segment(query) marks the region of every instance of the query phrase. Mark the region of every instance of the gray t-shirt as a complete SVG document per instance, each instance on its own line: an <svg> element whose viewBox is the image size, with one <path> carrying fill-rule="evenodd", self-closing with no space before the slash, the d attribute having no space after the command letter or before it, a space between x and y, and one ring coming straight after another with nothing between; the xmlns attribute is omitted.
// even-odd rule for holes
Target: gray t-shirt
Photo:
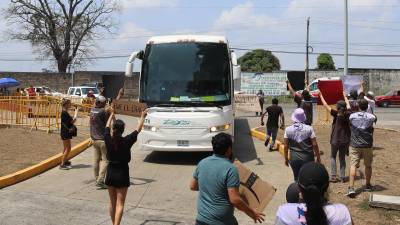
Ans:
<svg viewBox="0 0 400 225"><path fill-rule="evenodd" d="M90 134L92 139L95 140L104 140L104 136L106 124L109 116L106 112L104 108L99 108L95 107L91 109L90 116Z"/></svg>
<svg viewBox="0 0 400 225"><path fill-rule="evenodd" d="M237 168L225 157L217 155L213 155L202 160L198 165L193 175L194 178L198 181L199 187L199 193L197 205L198 214L197 215L197 220L206 224L221 225L230 225L238 223L237 222L234 216L234 208L229 199L228 192L228 188L239 188L240 182Z"/></svg>
<svg viewBox="0 0 400 225"><path fill-rule="evenodd" d="M374 129L373 124L376 119L374 115L367 112L366 112L360 111L362 112L358 112L351 114L349 120L350 120L351 136L350 143L351 147L358 148L371 148L373 145L373 135Z"/></svg>
<svg viewBox="0 0 400 225"><path fill-rule="evenodd" d="M295 123L285 129L284 139L285 138L289 139L290 159L293 160L310 161L314 160L314 153L311 139L316 137L315 133L312 127L308 125L301 123Z"/></svg>

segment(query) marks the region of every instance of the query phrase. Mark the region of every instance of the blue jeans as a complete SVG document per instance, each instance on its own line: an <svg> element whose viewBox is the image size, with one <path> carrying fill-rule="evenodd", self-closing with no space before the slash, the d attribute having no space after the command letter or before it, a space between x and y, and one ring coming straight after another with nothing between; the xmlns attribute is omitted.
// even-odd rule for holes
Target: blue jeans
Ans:
<svg viewBox="0 0 400 225"><path fill-rule="evenodd" d="M348 155L349 149L349 145L347 144L343 144L341 145L331 145L331 176L335 176L337 175L337 171L336 158L338 151L339 153L340 173L340 178L345 178L346 167L346 163L345 156Z"/></svg>
<svg viewBox="0 0 400 225"><path fill-rule="evenodd" d="M270 147L271 150L275 145L276 140L279 128L268 128L267 126L267 135L266 144L265 142L266 146L268 144L271 137L272 137L272 141Z"/></svg>

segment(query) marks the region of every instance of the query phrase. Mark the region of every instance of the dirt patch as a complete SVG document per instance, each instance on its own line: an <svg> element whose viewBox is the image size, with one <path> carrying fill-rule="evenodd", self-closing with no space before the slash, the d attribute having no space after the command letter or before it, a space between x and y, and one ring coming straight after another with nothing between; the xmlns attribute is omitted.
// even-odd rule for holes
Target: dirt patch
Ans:
<svg viewBox="0 0 400 225"><path fill-rule="evenodd" d="M58 133L52 133L48 134L43 131L31 131L27 128L8 128L0 127L0 176L6 175L28 167L36 164L61 152L63 148L62 141ZM72 146L73 146L81 142L87 138L87 136L78 136L72 140Z"/></svg>
<svg viewBox="0 0 400 225"><path fill-rule="evenodd" d="M400 133L391 131L376 129L374 135L374 157L372 183L375 187L374 193L380 194L400 196L400 179L398 179L400 175ZM370 225L400 225L400 212L374 208L370 208L368 204L370 193L361 192L355 199L351 199L346 196L347 190L349 183L330 183L330 198L331 202L342 203L348 207L353 218L355 224ZM323 163L330 172L330 126L315 126L314 128L317 136L317 140L320 148L324 153L321 157ZM364 175L364 167L361 161L360 169L357 173L355 188L362 188L365 182ZM283 142L283 134L280 130L278 139ZM349 173L349 157L347 157L347 174ZM339 164L337 166L339 170Z"/></svg>

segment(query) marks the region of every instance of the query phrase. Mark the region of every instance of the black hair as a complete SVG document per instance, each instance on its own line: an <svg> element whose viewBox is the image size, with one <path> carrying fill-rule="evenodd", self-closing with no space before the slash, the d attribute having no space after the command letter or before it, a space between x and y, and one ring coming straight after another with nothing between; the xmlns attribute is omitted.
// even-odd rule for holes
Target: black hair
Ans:
<svg viewBox="0 0 400 225"><path fill-rule="evenodd" d="M122 120L118 119L119 120L114 121L113 126L113 131L112 142L114 146L114 150L118 150L118 147L123 133L125 128L125 124Z"/></svg>
<svg viewBox="0 0 400 225"><path fill-rule="evenodd" d="M328 225L329 223L324 208L327 202L325 195L329 186L329 175L326 169L322 164L312 162L303 166L299 173L299 180L298 184L308 211L305 214L307 225Z"/></svg>
<svg viewBox="0 0 400 225"><path fill-rule="evenodd" d="M352 90L351 92L350 90L350 95L351 99L356 100L358 98L358 94L357 90Z"/></svg>
<svg viewBox="0 0 400 225"><path fill-rule="evenodd" d="M272 104L278 105L279 102L277 98L273 98L272 100Z"/></svg>
<svg viewBox="0 0 400 225"><path fill-rule="evenodd" d="M220 155L225 155L229 148L232 147L232 140L231 136L225 133L219 133L212 138L212 144L214 153Z"/></svg>
<svg viewBox="0 0 400 225"><path fill-rule="evenodd" d="M311 101L311 96L308 90L303 90L302 92L302 96L305 101Z"/></svg>
<svg viewBox="0 0 400 225"><path fill-rule="evenodd" d="M346 102L342 100L340 100L336 103L336 107L338 111L344 111L346 108Z"/></svg>
<svg viewBox="0 0 400 225"><path fill-rule="evenodd" d="M359 100L364 99L365 93L364 92L360 92L360 95L359 93L358 98Z"/></svg>
<svg viewBox="0 0 400 225"><path fill-rule="evenodd" d="M368 101L364 99L360 99L359 101L358 99L358 103L360 110L365 111L368 109Z"/></svg>
<svg viewBox="0 0 400 225"><path fill-rule="evenodd" d="M295 183L290 184L287 189L286 194L286 199L287 203L299 203L300 201L300 200L299 196L300 192L297 182L293 182Z"/></svg>

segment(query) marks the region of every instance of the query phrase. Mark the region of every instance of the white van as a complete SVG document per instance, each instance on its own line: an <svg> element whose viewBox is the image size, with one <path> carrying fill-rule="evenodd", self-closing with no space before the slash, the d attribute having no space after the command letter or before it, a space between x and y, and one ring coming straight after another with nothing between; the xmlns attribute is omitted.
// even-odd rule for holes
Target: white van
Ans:
<svg viewBox="0 0 400 225"><path fill-rule="evenodd" d="M95 97L98 97L100 93L98 89L94 87L84 86L77 86L73 87L69 87L67 94L68 96L73 97L80 97L84 98L88 95L89 91L93 91Z"/></svg>

